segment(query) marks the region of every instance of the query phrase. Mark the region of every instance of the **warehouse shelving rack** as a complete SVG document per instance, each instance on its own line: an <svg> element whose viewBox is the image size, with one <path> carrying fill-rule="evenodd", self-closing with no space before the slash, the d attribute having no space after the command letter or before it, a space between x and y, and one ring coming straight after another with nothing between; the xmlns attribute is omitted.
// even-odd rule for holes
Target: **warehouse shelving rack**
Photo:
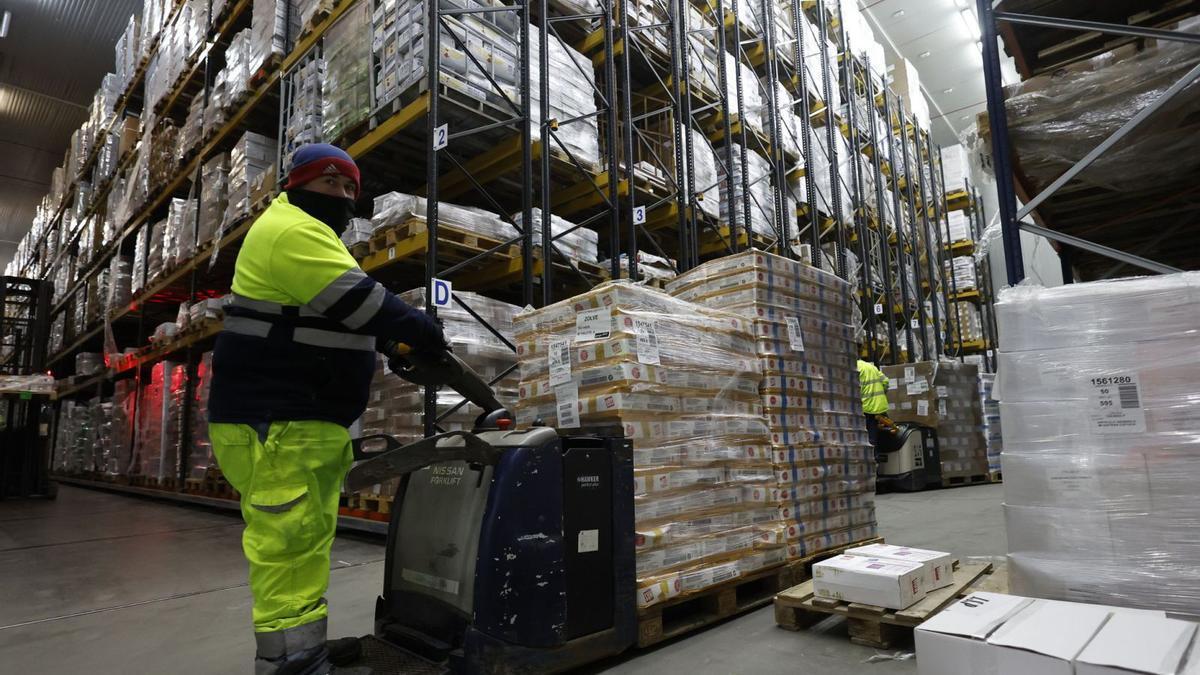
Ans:
<svg viewBox="0 0 1200 675"><path fill-rule="evenodd" d="M861 282L868 356L897 363L942 347L940 325L928 349L925 330L913 331L911 321L925 326L924 299L947 292L941 278L941 247L929 233L930 203L939 203L937 188L920 176L932 170L937 148L906 118L902 100L876 82L867 64L848 49L837 0L753 0L760 14L761 35L745 29L738 4L724 0L663 0L657 3L664 20L651 25L630 25L630 0L599 0L588 13L556 0L530 0L487 10L518 15L522 88L490 107L470 106L439 82L442 30L427 30L427 74L422 84L392 106L372 105L369 120L337 139L363 167L366 194L398 190L427 196L424 228L367 252L362 267L395 289L424 286L428 299L434 278L513 302L540 306L621 274L620 253L627 255L629 275L638 279L637 252L642 249L675 259L680 272L703 260L755 246L798 258L805 249L812 263ZM173 197L200 193L199 167L215 153L230 147L242 130L282 133L289 111L291 75L304 59L319 55L326 32L361 0L343 0L299 37L293 50L263 71L247 99L83 270L54 309L56 315L69 311L71 300L116 255L130 250L139 229L150 225ZM89 326L51 358L58 373L70 372L69 357L109 340L140 345L157 322L171 318L176 304L228 290L236 251L253 218L234 224L192 258L156 279L130 303ZM529 68L536 58L540 73L550 72L546 39L534 50L530 25L593 58L596 114L573 120L551 119L548 76L541 78L536 128ZM187 365L186 398L191 400L200 354L210 348L219 324L208 324L64 387L63 398L109 396L115 379L132 377L140 390L151 368L167 359ZM158 110L175 115L195 96L207 95L229 36L249 21L249 1L239 0L209 28L212 46L197 52ZM438 199L523 216L514 236L455 256L446 253L453 230L439 224ZM550 213L599 231L611 257L608 270L574 261L556 249ZM714 152L718 184L734 174L741 178L740 200L726 189L724 213L741 213L739 226L725 225L702 210L700 196L713 186L695 184L695 152ZM583 163L560 141L559 130L593 116L600 128L600 166ZM695 37L710 40L739 67L727 69L724 57L715 64L715 88L697 79ZM772 204L754 200L746 164L749 151L768 159ZM741 114L749 87L757 87L765 102L761 134ZM838 132L849 142L854 170L846 183L838 170ZM839 86L845 115L810 93L817 78L823 92ZM427 25L441 25L461 10L428 2ZM650 156L667 178L651 183L640 174L635 163ZM752 208L770 215L771 237L750 232ZM774 12L791 7L793 39L778 36ZM425 431L436 432L440 417L430 392L426 392ZM132 111L139 103L142 69L120 101ZM819 194L814 167L831 167L830 195ZM822 73L811 72L805 49L816 43ZM454 301L503 341L503 337L457 295ZM789 107L763 79L781 83L794 100ZM857 119L856 98L866 103L869 133ZM794 110L800 120L794 136L780 115ZM178 490L184 483L189 448L180 451ZM801 40L802 15L812 19L813 40ZM666 32L665 50L655 46L649 31ZM850 270L845 253L856 247L859 266ZM535 226L550 251L533 246ZM754 82L743 81L741 64L755 72ZM434 147L443 123L448 144ZM793 186L801 176L808 178L802 196ZM910 269L918 277L915 288L904 282ZM691 10L699 10L705 21L693 26ZM833 63L841 69L836 81L828 76ZM823 133L828 154L813 141ZM843 199L854 217L841 218ZM725 140L732 138L742 147L736 154Z"/></svg>
<svg viewBox="0 0 1200 675"><path fill-rule="evenodd" d="M1190 181L1164 182L1151 190L1137 192L1091 188L1075 179L1110 149L1131 136L1148 118L1200 78L1200 63L1192 67L1181 78L1133 115L1119 128L1047 185L1035 185L1024 175L1010 138L998 40L1001 36L1023 79L1050 72L1094 55L1143 39L1200 44L1200 35L1163 28L1200 12L1200 4L1190 0L1094 3L1075 0L1047 5L1029 0L975 0L981 29L990 139L999 194L999 212L1008 284L1015 285L1025 277L1019 232L1026 231L1050 239L1070 263L1088 262L1089 276L1108 277L1126 265L1159 274L1180 271L1176 265L1195 265L1195 240L1161 235L1160 228L1167 227L1176 235L1192 221L1180 213L1196 214L1188 198L1194 191ZM1171 261L1174 265L1148 259L1147 254ZM1031 13L1041 10L1054 11L1054 16ZM1017 209L1018 195L1025 205Z"/></svg>

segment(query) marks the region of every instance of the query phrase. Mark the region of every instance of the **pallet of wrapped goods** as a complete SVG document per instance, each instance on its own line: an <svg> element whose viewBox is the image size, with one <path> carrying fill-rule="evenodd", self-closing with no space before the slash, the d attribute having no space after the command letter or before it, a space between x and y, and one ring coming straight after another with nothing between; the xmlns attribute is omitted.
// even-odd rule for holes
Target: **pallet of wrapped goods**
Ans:
<svg viewBox="0 0 1200 675"><path fill-rule="evenodd" d="M988 482L986 447L982 434L982 408L978 393L978 370L976 366L955 361L923 361L914 363L881 367L888 380L889 417L896 422L911 422L936 430L941 464L941 485L948 486Z"/></svg>
<svg viewBox="0 0 1200 675"><path fill-rule="evenodd" d="M1136 279L1068 285L1060 288L1022 287L1001 291L996 306L1000 337L996 391L1004 431L1003 468L1010 582L1014 593L1078 602L1097 602L1200 615L1200 538L1194 536L1200 513L1195 487L1200 473L1200 409L1196 402L1196 383L1200 376L1198 317L1200 313L1200 273L1190 272Z"/></svg>
<svg viewBox="0 0 1200 675"><path fill-rule="evenodd" d="M987 450L989 476L992 482L1000 482L1002 477L1001 456L1003 447L1002 428L1000 416L999 403L994 396L995 374L991 373L979 372L979 392L983 416L982 432Z"/></svg>
<svg viewBox="0 0 1200 675"><path fill-rule="evenodd" d="M668 283L668 290L676 297L734 313L749 321L754 339L754 353L759 363L759 396L768 425L772 476L763 489L762 499L776 508L771 522L760 526L762 544L785 545L789 559L803 558L876 535L874 507L874 463L863 420L855 360L853 298L849 284L834 275L798 262L756 250L708 262Z"/></svg>
<svg viewBox="0 0 1200 675"><path fill-rule="evenodd" d="M619 426L633 443L639 604L643 609L741 578L742 570L784 562L783 546L759 547L760 524L771 521L775 509L764 500L773 475L757 387L759 372L749 320L673 298L660 291L625 282L611 282L568 300L516 316L516 338L521 367L521 390L516 412L519 424L527 425L539 420L562 429ZM755 491L764 501L750 502Z"/></svg>

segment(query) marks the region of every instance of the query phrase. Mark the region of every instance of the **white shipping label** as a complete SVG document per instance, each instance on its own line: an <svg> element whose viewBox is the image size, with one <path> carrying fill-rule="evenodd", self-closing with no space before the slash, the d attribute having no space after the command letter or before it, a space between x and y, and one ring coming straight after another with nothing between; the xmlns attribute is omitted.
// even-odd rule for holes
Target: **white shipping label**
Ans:
<svg viewBox="0 0 1200 675"><path fill-rule="evenodd" d="M579 531L577 552L581 553L594 552L599 550L599 533L598 529L592 529L590 530L583 530Z"/></svg>
<svg viewBox="0 0 1200 675"><path fill-rule="evenodd" d="M579 312L576 316L576 341L606 339L612 334L612 322L611 311L606 308Z"/></svg>
<svg viewBox="0 0 1200 675"><path fill-rule="evenodd" d="M929 409L929 402L923 399L916 402L916 414L919 416L924 416L928 415Z"/></svg>
<svg viewBox="0 0 1200 675"><path fill-rule="evenodd" d="M800 329L799 318L790 316L785 318L790 346L793 351L803 352L805 349Z"/></svg>
<svg viewBox="0 0 1200 675"><path fill-rule="evenodd" d="M1089 394L1088 412L1094 433L1106 435L1113 434L1142 433L1146 432L1145 413L1142 405L1138 372L1128 371L1099 377L1084 377L1084 385Z"/></svg>
<svg viewBox="0 0 1200 675"><path fill-rule="evenodd" d="M1074 496L1097 494L1099 488L1097 475L1090 469L1083 467L1050 469L1046 470L1046 484L1051 486L1056 494L1068 493Z"/></svg>
<svg viewBox="0 0 1200 675"><path fill-rule="evenodd" d="M938 399L938 412L939 416L943 417L947 416L947 405L946 400L942 399Z"/></svg>
<svg viewBox="0 0 1200 675"><path fill-rule="evenodd" d="M948 390L946 386L937 386L936 389L938 398L948 398Z"/></svg>
<svg viewBox="0 0 1200 675"><path fill-rule="evenodd" d="M904 368L904 379L906 384L914 383L915 377L915 368L910 366Z"/></svg>
<svg viewBox="0 0 1200 675"><path fill-rule="evenodd" d="M637 358L639 362L652 365L660 365L660 358L659 345L655 328L655 322L651 319L639 319L635 320Z"/></svg>
<svg viewBox="0 0 1200 675"><path fill-rule="evenodd" d="M908 384L906 388L906 395L911 396L920 395L926 393L928 390L928 383L923 379L916 381Z"/></svg>
<svg viewBox="0 0 1200 675"><path fill-rule="evenodd" d="M898 379L894 378L889 378L887 382L889 390L894 390L898 389Z"/></svg>
<svg viewBox="0 0 1200 675"><path fill-rule="evenodd" d="M571 368L570 343L568 339L562 338L554 338L549 341L548 350L550 377L550 386L557 386L571 381Z"/></svg>
<svg viewBox="0 0 1200 675"><path fill-rule="evenodd" d="M578 386L574 382L561 385L555 388L556 402L556 413L559 429L580 427Z"/></svg>

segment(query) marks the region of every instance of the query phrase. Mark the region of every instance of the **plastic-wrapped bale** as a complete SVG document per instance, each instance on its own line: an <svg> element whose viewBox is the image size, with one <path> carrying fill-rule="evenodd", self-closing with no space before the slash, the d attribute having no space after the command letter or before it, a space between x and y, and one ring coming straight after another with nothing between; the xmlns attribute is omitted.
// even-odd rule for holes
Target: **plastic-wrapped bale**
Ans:
<svg viewBox="0 0 1200 675"><path fill-rule="evenodd" d="M196 239L198 248L213 242L214 234L220 229L228 203L229 185L229 167L230 157L229 153L219 153L211 158L203 165L201 177L201 192L199 202L199 216Z"/></svg>
<svg viewBox="0 0 1200 675"><path fill-rule="evenodd" d="M941 147L940 156L945 188L947 194L966 189L971 177L970 165L967 152L961 143L949 146Z"/></svg>
<svg viewBox="0 0 1200 675"><path fill-rule="evenodd" d="M649 280L666 281L675 278L678 267L677 261L638 250L636 260L639 273L639 280ZM621 253L618 260L621 278L629 279L629 262L627 253ZM602 267L611 269L611 260L607 260L600 263Z"/></svg>
<svg viewBox="0 0 1200 675"><path fill-rule="evenodd" d="M854 300L848 284L834 275L795 261L755 250L705 263L667 284L673 296L738 314L751 324L761 373L758 387L769 428L772 476L762 495L774 512L769 522L760 524L759 547L784 547L789 558L807 557L823 550L876 536L874 496L875 485L874 458L865 429L856 365L855 326L851 323Z"/></svg>
<svg viewBox="0 0 1200 675"><path fill-rule="evenodd" d="M965 301L951 302L951 315L949 341L948 347L963 342L975 342L984 340L980 310L973 302Z"/></svg>
<svg viewBox="0 0 1200 675"><path fill-rule="evenodd" d="M994 395L995 374L991 373L979 372L979 392L983 416L983 422L981 430L986 444L989 472L994 474L1002 470L1001 456L1003 448L1002 425L1000 415L999 402Z"/></svg>
<svg viewBox="0 0 1200 675"><path fill-rule="evenodd" d="M1193 272L1119 281L1073 284L1057 288L1021 287L1001 291L996 306L1000 339L996 390L1004 432L1003 465L1010 582L1014 593L1057 599L1148 608L1189 615L1200 615L1200 539L1194 535L1200 524L1200 504L1195 495L1200 473L1200 408L1196 403L1196 383L1200 378L1200 330L1200 274Z"/></svg>
<svg viewBox="0 0 1200 675"><path fill-rule="evenodd" d="M942 479L974 477L987 474L986 445L982 436L982 408L978 394L977 366L950 361L921 361L902 365L886 366L880 368L888 379L889 417L897 422L913 422L936 430L941 462Z"/></svg>
<svg viewBox="0 0 1200 675"><path fill-rule="evenodd" d="M944 273L947 278L945 283L948 290L959 292L974 290L978 289L978 283L975 259L971 256L956 256L944 262Z"/></svg>
<svg viewBox="0 0 1200 675"><path fill-rule="evenodd" d="M551 228L554 246L571 259L594 263L598 262L598 233L585 227L578 227L573 223L551 213ZM542 210L535 206L531 212L533 228L533 246L542 246L543 238L542 229ZM523 212L516 212L511 216L514 223L520 227L523 223ZM508 238L516 235L515 229L505 224L512 233Z"/></svg>
<svg viewBox="0 0 1200 675"><path fill-rule="evenodd" d="M749 321L732 314L672 298L661 291L625 282L609 282L574 298L516 316L521 378L518 424L526 426L539 419L560 429L620 426L633 445L639 605L646 606L708 587L785 559L785 549L755 550L760 533L755 524L772 520L775 510L765 499L772 476L767 430L758 393L759 368Z"/></svg>
<svg viewBox="0 0 1200 675"><path fill-rule="evenodd" d="M255 188L262 180L269 179L265 175L276 158L277 145L274 140L252 132L246 132L231 151L228 190L227 205L222 225L217 236L221 236L226 229L249 214Z"/></svg>
<svg viewBox="0 0 1200 675"><path fill-rule="evenodd" d="M191 398L188 403L191 407L191 428L187 434L188 462L188 478L200 479L205 477L209 469L217 466L208 432L208 408L212 368L212 351L203 353L196 370L196 377Z"/></svg>
<svg viewBox="0 0 1200 675"><path fill-rule="evenodd" d="M323 114L323 99L322 88L326 78L326 60L314 57L304 62L291 77L291 106L283 136L283 146L284 166L290 166L292 155L297 148L305 144L325 141ZM337 92L331 92L335 97Z"/></svg>
<svg viewBox="0 0 1200 675"><path fill-rule="evenodd" d="M271 58L281 58L286 52L288 0L253 0L249 50L248 73L251 77L270 62Z"/></svg>
<svg viewBox="0 0 1200 675"><path fill-rule="evenodd" d="M947 218L942 225L942 238L944 244L948 244L963 241L973 241L974 237L970 220L966 212L962 211L952 211L947 214Z"/></svg>
<svg viewBox="0 0 1200 675"><path fill-rule="evenodd" d="M370 97L371 43L363 37L370 34L371 6L367 3L360 3L346 12L338 22L328 29L325 35L323 53L326 65L323 82L321 86L323 104L321 129L325 139L335 141L369 116L371 105Z"/></svg>
<svg viewBox="0 0 1200 675"><path fill-rule="evenodd" d="M444 325L444 332L455 353L484 379L489 382L501 378L492 386L499 401L507 406L516 402L518 381L515 351L456 303L438 310L438 316ZM403 444L424 438L424 422L423 417L424 389L403 380L389 371L381 357L371 387L369 403L362 419L363 435L386 434L396 437ZM513 318L519 307L471 293L456 291L454 295L509 341L513 340ZM457 409L438 424L448 430L470 430L482 410L471 403L461 405L463 398L451 390L444 388L438 391L436 408L439 415L448 413L458 405ZM425 307L425 289L414 289L399 295L402 300L415 307ZM375 494L390 494L388 486L376 486L369 491Z"/></svg>
<svg viewBox="0 0 1200 675"><path fill-rule="evenodd" d="M186 366L165 360L154 365L148 382L141 391L138 409L138 425L131 473L159 482L165 479L173 480L177 477L181 435L182 415L187 403L184 399L184 390L187 377Z"/></svg>
<svg viewBox="0 0 1200 675"><path fill-rule="evenodd" d="M753 233L766 237L775 237L773 191L770 180L770 163L754 150L746 150L746 182L750 185L747 193L749 200L749 228ZM733 155L733 164L731 172L733 189L732 194L732 203L733 213L729 214L730 200L726 181L721 182L719 190L720 198L720 215L723 222L731 224L740 231L745 230L745 201L743 195L743 180L742 145L730 144Z"/></svg>

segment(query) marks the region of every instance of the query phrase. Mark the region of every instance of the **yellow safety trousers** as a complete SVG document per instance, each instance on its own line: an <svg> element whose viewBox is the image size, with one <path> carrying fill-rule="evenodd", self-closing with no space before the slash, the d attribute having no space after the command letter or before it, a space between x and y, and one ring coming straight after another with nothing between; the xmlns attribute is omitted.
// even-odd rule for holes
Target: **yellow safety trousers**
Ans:
<svg viewBox="0 0 1200 675"><path fill-rule="evenodd" d="M324 596L329 582L330 552L336 526L340 489L353 457L347 428L325 421L272 422L263 441L254 427L242 424L213 423L208 426L215 456L226 479L241 496L241 512L246 525L242 540L244 553L249 563L249 583L253 596L253 621L256 632L280 631L320 620L328 616Z"/></svg>

